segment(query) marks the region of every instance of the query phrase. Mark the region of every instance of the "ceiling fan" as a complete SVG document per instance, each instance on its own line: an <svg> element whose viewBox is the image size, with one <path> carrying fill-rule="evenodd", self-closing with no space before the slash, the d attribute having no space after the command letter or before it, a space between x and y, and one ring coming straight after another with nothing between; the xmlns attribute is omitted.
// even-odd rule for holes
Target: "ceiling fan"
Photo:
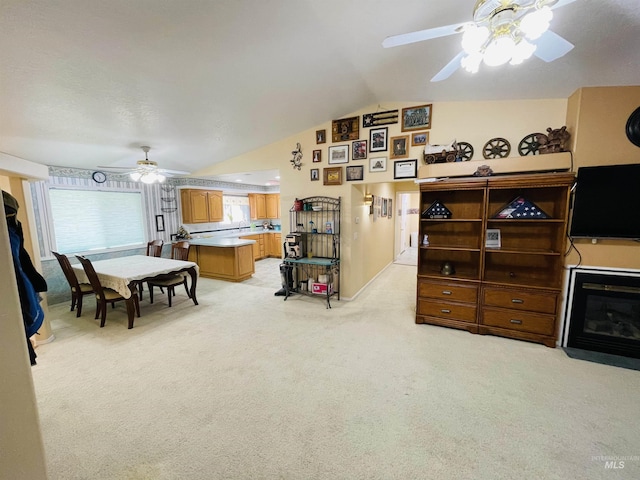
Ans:
<svg viewBox="0 0 640 480"><path fill-rule="evenodd" d="M129 174L132 180L150 184L156 182L161 183L165 181L166 177L170 177L178 175L188 175L190 172L185 171L173 170L158 168L157 163L148 159L148 153L151 147L147 146L142 146L141 148L145 154L145 159L137 161L137 167L106 167L108 166L97 167L107 170L116 171L123 174Z"/></svg>
<svg viewBox="0 0 640 480"><path fill-rule="evenodd" d="M463 50L432 78L431 82L443 81L461 67L472 73L477 72L482 61L489 66L501 65L505 63L518 64L533 54L546 62L551 62L567 54L575 46L548 29L553 14L551 10L570 4L577 0L477 0L473 13L473 21L444 26L387 37L382 44L384 48L393 47L442 37L463 32L462 44Z"/></svg>

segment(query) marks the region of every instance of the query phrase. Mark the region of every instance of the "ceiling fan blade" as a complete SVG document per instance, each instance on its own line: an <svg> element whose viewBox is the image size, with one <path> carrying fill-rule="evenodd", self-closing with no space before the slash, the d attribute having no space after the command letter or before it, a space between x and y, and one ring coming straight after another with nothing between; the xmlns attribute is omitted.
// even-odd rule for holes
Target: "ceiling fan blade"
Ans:
<svg viewBox="0 0 640 480"><path fill-rule="evenodd" d="M540 38L532 42L538 47L536 49L533 54L546 62L551 62L565 55L574 48L574 45L569 42L562 37L549 30L547 30Z"/></svg>
<svg viewBox="0 0 640 480"><path fill-rule="evenodd" d="M95 168L111 171L109 170L118 171L123 171L125 172L130 171L134 171L137 169L134 167L124 167L104 166L98 166Z"/></svg>
<svg viewBox="0 0 640 480"><path fill-rule="evenodd" d="M560 0L549 8L553 9L560 8L576 1L577 0Z"/></svg>
<svg viewBox="0 0 640 480"><path fill-rule="evenodd" d="M158 173L174 175L188 175L191 173L187 171L174 170L158 168L157 171Z"/></svg>
<svg viewBox="0 0 640 480"><path fill-rule="evenodd" d="M382 43L382 47L387 48L409 44L441 37L455 34L463 31L463 27L470 22L461 23L429 29L403 34L387 37Z"/></svg>
<svg viewBox="0 0 640 480"><path fill-rule="evenodd" d="M431 79L431 82L436 82L441 81L446 79L454 73L461 65L461 60L464 56L464 52L461 51L443 68Z"/></svg>

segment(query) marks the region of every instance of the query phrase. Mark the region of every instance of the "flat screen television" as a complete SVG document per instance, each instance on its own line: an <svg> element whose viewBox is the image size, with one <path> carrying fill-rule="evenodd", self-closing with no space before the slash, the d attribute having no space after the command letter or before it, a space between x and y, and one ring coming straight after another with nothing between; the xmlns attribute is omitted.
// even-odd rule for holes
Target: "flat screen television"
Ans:
<svg viewBox="0 0 640 480"><path fill-rule="evenodd" d="M629 164L586 167L580 167L577 174L570 230L570 236L578 238L640 239L640 164Z"/></svg>

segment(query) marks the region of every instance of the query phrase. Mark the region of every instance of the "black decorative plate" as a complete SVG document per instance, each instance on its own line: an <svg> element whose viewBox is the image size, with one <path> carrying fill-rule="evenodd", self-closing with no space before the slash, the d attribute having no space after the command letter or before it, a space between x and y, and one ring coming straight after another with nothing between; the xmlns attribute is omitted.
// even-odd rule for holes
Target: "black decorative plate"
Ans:
<svg viewBox="0 0 640 480"><path fill-rule="evenodd" d="M626 127L626 134L629 140L636 146L640 147L640 107L638 107L630 116L627 122Z"/></svg>

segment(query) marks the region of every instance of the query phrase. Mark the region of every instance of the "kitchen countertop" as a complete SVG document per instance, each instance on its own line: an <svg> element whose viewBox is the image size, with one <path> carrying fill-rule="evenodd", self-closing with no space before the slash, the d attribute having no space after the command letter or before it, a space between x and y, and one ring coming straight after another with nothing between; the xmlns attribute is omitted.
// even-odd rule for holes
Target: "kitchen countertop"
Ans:
<svg viewBox="0 0 640 480"><path fill-rule="evenodd" d="M230 232L225 234L209 235L205 234L199 237L196 237L186 240L192 245L219 247L235 247L257 243L255 240L240 238L248 236L263 234L271 234L282 233L282 230L270 230L256 229L254 230L248 229L240 231Z"/></svg>
<svg viewBox="0 0 640 480"><path fill-rule="evenodd" d="M256 241L247 239L242 239L235 237L211 237L209 238L199 238L189 239L188 242L192 245L200 246L223 247L237 247L247 245L251 245L257 242Z"/></svg>

